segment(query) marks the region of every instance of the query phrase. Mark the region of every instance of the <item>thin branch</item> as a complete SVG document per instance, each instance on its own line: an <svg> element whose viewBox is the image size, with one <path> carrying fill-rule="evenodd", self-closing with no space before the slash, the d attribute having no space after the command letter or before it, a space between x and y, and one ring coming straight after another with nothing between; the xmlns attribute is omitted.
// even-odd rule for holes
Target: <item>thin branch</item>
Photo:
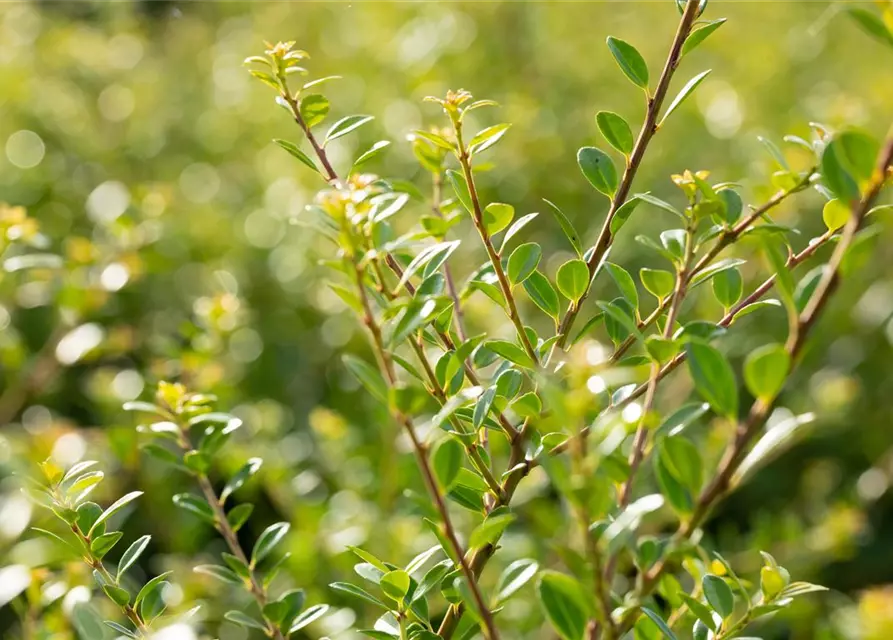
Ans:
<svg viewBox="0 0 893 640"><path fill-rule="evenodd" d="M506 301L508 317L515 327L519 340L527 353L534 363L538 363L540 359L530 340L519 314L511 285L503 268L500 255L493 245L492 239L486 227L484 216L474 179L471 158L463 143L462 136L461 122L457 120L453 122L459 150L459 160L468 189L472 205L472 219L487 252L489 260L497 277L503 295Z"/></svg>
<svg viewBox="0 0 893 640"><path fill-rule="evenodd" d="M477 582L477 577L466 560L465 553L456 533L446 504L438 486L427 456L427 447L419 440L411 418L396 410L392 410L393 417L404 429L411 442L416 459L429 493L434 501L442 521L444 533L455 555L468 584L482 619L485 636L490 640L498 640L499 636L492 615L483 597ZM354 263L354 267L357 289L364 312L363 321L372 336L373 349L379 362L382 373L389 388L393 388L397 382L393 361L384 344L381 330L374 317L363 281L363 269Z"/></svg>
<svg viewBox="0 0 893 640"><path fill-rule="evenodd" d="M609 210L588 261L590 286L598 266L604 258L613 240L611 225L618 210L626 202L635 176L642 162L646 150L652 138L658 129L658 117L674 73L681 58L682 47L691 30L698 13L698 1L688 0L681 18L666 61L653 96L648 101L645 120L628 160L619 185L611 201ZM556 344L556 348L564 348L576 317L588 293L589 287L579 302L570 306L560 324L558 333L560 337Z"/></svg>
<svg viewBox="0 0 893 640"><path fill-rule="evenodd" d="M276 640L284 640L287 636L277 624L266 617L263 612L267 602L267 594L256 574L239 542L238 538L229 521L222 504L207 475L193 470L192 474L196 479L206 501L213 513L215 527L223 538L231 553L248 569L248 587L259 608L269 635ZM178 444L183 452L186 453L193 450L187 427L177 420L178 434Z"/></svg>

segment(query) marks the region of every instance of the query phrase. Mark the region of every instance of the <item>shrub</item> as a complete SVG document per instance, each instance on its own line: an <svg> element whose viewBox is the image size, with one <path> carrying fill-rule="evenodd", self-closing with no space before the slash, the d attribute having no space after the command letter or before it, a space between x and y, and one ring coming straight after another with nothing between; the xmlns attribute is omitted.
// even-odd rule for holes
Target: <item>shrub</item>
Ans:
<svg viewBox="0 0 893 640"><path fill-rule="evenodd" d="M741 576L703 534L703 526L717 504L813 419L810 414L791 417L767 429L792 374L841 278L856 262L893 161L893 133L882 144L862 130L812 124L813 138L785 137L809 162L797 167L774 142L763 140L776 165L773 196L746 208L735 183L711 181L711 172L684 170L670 178L680 192L671 202L634 189L635 177L653 141L710 71L697 74L671 92L679 62L725 22L702 19L707 1L677 0L681 17L666 60L656 79L633 44L608 37L608 52L645 101L645 115L637 134L619 114L599 110L594 121L608 147L582 146L576 158L583 177L609 204L598 233L576 229L557 203L545 202L573 257L556 266L536 241L523 241L524 229L538 214L517 215L512 204L487 201L479 180L485 152L493 156L510 123L494 123L472 133L474 120L498 113L498 105L461 89L426 99L446 117L411 136L412 152L431 179L427 198L410 184L363 172L389 145L378 141L341 172L326 151L330 143L373 121L370 115L347 115L319 133L332 107L319 89L327 77L296 84L309 55L281 42L246 60L252 75L275 91L276 101L296 123L303 141L274 141L326 183L303 216L330 244L331 289L356 315L368 333L371 359L347 353L342 362L373 400L386 408L416 460L424 492L417 509L435 544L417 556L379 558L369 550L351 547L362 583L347 579L331 584L332 596L348 595L376 615L360 624L366 637L411 639L512 638L525 634L500 615L509 600L531 581L545 619L563 640L638 638L741 638L751 624L824 587L796 580L766 552L758 575ZM211 410L215 398L162 382L153 403L133 403L128 407L154 418L144 431L144 450L190 475L199 492L173 495L174 502L217 530L227 546L221 563L195 569L246 590L253 608L226 612L226 619L274 638L288 637L326 613L324 603L305 609L304 593L292 588L274 597L269 587L280 565L259 566L290 529L286 521L265 528L248 554L235 534L251 513L250 504L225 509L228 497L260 469L260 459L250 457L218 492L208 472L239 419ZM103 475L84 462L66 472L47 462L38 496L67 526L99 585L133 627L106 621L124 635L145 636L164 610L155 596L168 574L153 577L133 596L119 578L150 543L146 535L130 545L113 574L102 558L123 536L105 529L109 517L139 494L129 493L104 510L85 498ZM529 525L513 498L533 473L542 474L564 509L567 531L547 554L501 560L498 574L490 564L503 553L503 539ZM739 373L718 345L741 316L780 307L788 320L785 341L760 345L748 354ZM632 274L615 260L614 241L632 215L661 208L678 218L678 227L635 238L663 262ZM805 244L769 215L778 205L811 189L824 197L825 232ZM504 332L475 334L463 310L471 296L488 300L494 312L504 316ZM685 364L695 398L659 393L661 382ZM852 15L874 36L888 41L889 29L871 13L856 9ZM712 295L723 311L719 318L694 313L689 300ZM451 237L468 218L481 243L475 251ZM597 279L613 283L615 298L591 301L590 291ZM794 269L833 245L828 261L795 278ZM762 271L764 280L745 295L746 286ZM409 219L419 200L427 213Z"/></svg>

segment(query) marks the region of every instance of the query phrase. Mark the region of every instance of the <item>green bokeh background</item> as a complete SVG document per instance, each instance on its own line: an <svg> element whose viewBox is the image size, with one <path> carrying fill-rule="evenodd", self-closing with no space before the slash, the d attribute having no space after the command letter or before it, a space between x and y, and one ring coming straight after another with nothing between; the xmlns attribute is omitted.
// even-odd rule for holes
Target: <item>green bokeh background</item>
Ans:
<svg viewBox="0 0 893 640"><path fill-rule="evenodd" d="M298 129L240 64L246 56L262 52L264 40L294 40L311 54L311 75L345 77L324 87L335 115L374 114L376 121L331 146L339 170L377 139L395 142L368 170L430 188L405 139L410 130L443 122L438 109L421 98L461 87L501 104L499 111L479 110L477 123L513 122L511 132L488 154L495 166L479 180L486 200L512 203L518 212L544 211L542 197L557 202L591 243L606 212L606 200L586 185L575 164L576 148L601 141L592 116L600 109L614 110L636 125L643 118L643 96L618 72L603 42L611 34L638 46L656 79L678 18L672 2L667 2L293 3L60 2L0 4L0 194L0 201L26 206L67 266L62 273L2 277L0 415L10 423L0 429L1 564L49 565L71 584L90 582L78 566L53 563L55 552L24 529L46 519L22 506L12 472L29 472L45 456L99 458L109 475L98 495L104 502L137 487L147 492L123 528L127 536L153 534L142 571L174 570L185 602L203 599L209 630L227 640L246 637L232 625L217 626L226 602L240 607L245 601L188 571L195 559L222 550L211 531L171 505L170 494L189 489L188 480L139 454L133 419L118 408L162 379L182 379L246 419L246 426L223 456L215 476L230 474L250 455L265 458L264 472L238 495L258 504L245 541L279 518L290 521L288 575L316 601L344 607L306 637L353 638L347 627L372 625L373 612L326 589L330 581L353 579L347 544L358 544L401 564L434 542L420 525L420 505L403 488L422 491L414 464L386 415L349 377L338 356L345 350L367 353L360 326L324 283L325 241L295 221L322 182L271 143L272 138L300 139ZM745 576L756 576L759 548L772 552L796 577L831 587L760 629L765 638L893 638L893 567L893 503L885 490L893 469L891 350L893 301L890 224L881 218L872 257L851 274L827 310L782 402L793 411L819 414L809 438L798 443L727 500L707 527L707 534ZM774 191L769 179L775 167L756 137L808 136L808 122L860 126L881 137L893 116L893 53L866 37L831 4L822 2L713 2L706 17L730 20L680 66L673 88L706 68L713 72L656 136L633 189L675 199L669 174L708 168L714 181L739 181L746 203L759 204ZM527 554L550 559L550 539L564 536L563 514L544 477L533 475L518 496L527 536L510 530L502 563ZM673 222L663 211L641 209L621 234L611 258L632 271L658 263L631 239L640 232L655 236ZM758 344L784 336L781 312L747 317L721 343L736 363ZM810 192L782 205L775 218L799 229L798 248L823 231L820 197ZM545 213L525 232L544 246L550 274L569 254L569 246ZM517 621L519 638L547 638L529 588L503 615ZM63 366L55 356L57 338L85 323L88 352ZM476 296L467 311L474 333L503 326L493 306ZM458 234L467 239L454 262L461 277L484 259L466 222ZM685 373L671 378L658 402L670 409L691 391ZM0 609L0 629L10 638L22 637L12 606ZM685 313L718 318L722 309L704 294ZM406 229L426 207L419 201L399 214ZM743 273L752 288L766 273L756 260ZM705 451L716 451L726 430L705 437ZM807 157L786 146L791 165L803 170ZM39 153L40 163L24 169L22 158ZM606 282L595 291L614 296Z"/></svg>

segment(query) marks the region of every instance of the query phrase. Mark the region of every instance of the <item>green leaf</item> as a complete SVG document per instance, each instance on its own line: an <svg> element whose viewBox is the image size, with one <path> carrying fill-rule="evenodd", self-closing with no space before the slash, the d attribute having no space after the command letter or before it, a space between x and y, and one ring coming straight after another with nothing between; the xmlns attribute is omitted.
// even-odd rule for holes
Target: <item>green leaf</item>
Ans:
<svg viewBox="0 0 893 640"><path fill-rule="evenodd" d="M327 133L323 142L323 146L334 140L343 136L355 130L361 126L373 120L374 116L364 115L353 115L345 117L333 124Z"/></svg>
<svg viewBox="0 0 893 640"><path fill-rule="evenodd" d="M202 499L193 495L185 493L173 495L173 503L177 506L193 513L212 525L216 523L215 515L210 506Z"/></svg>
<svg viewBox="0 0 893 640"><path fill-rule="evenodd" d="M609 156L596 147L583 147L578 152L577 156L578 164L583 174L594 188L608 197L612 197L618 186L618 178L615 166Z"/></svg>
<svg viewBox="0 0 893 640"><path fill-rule="evenodd" d="M523 216L514 222L505 234L501 245L500 252L501 253L505 250L510 240L528 224L537 217L538 213L531 213Z"/></svg>
<svg viewBox="0 0 893 640"><path fill-rule="evenodd" d="M514 561L507 566L500 576L496 588L496 599L498 603L504 602L518 591L535 576L539 568L539 566L535 560L529 559L520 559Z"/></svg>
<svg viewBox="0 0 893 640"><path fill-rule="evenodd" d="M539 244L535 243L526 243L517 247L509 257L506 272L509 280L514 286L523 282L536 270L542 256L542 250Z"/></svg>
<svg viewBox="0 0 893 640"><path fill-rule="evenodd" d="M368 162L382 154L384 151L391 143L390 141L383 140L375 143L358 157L354 162L351 170L353 170Z"/></svg>
<svg viewBox="0 0 893 640"><path fill-rule="evenodd" d="M876 160L879 153L879 144L873 137L861 131L851 129L842 132L835 139L838 145L837 157L847 171L860 183L871 179L875 170Z"/></svg>
<svg viewBox="0 0 893 640"><path fill-rule="evenodd" d="M329 606L325 604L319 604L310 607L298 616L297 616L289 630L290 634L296 633L299 630L307 626L327 613Z"/></svg>
<svg viewBox="0 0 893 640"><path fill-rule="evenodd" d="M468 154L475 155L482 152L497 143L505 134L512 125L508 123L502 123L487 128L477 133L470 141L468 145Z"/></svg>
<svg viewBox="0 0 893 640"><path fill-rule="evenodd" d="M731 615L734 610L734 596L728 584L721 577L707 573L702 579L702 588L708 602L715 611L724 619Z"/></svg>
<svg viewBox="0 0 893 640"><path fill-rule="evenodd" d="M823 208L822 217L825 224L829 231L834 231L844 226L850 218L850 208L838 199L836 198L827 201Z"/></svg>
<svg viewBox="0 0 893 640"><path fill-rule="evenodd" d="M541 574L537 584L537 594L546 616L563 640L581 640L586 629L588 614L586 600L581 585L570 576L552 571L546 571Z"/></svg>
<svg viewBox="0 0 893 640"><path fill-rule="evenodd" d="M413 134L430 142L436 146L449 151L455 151L455 145L442 136L432 132L421 130L414 130Z"/></svg>
<svg viewBox="0 0 893 640"><path fill-rule="evenodd" d="M858 186L854 177L847 169L843 159L845 154L842 144L839 139L834 139L827 145L822 154L821 161L821 172L824 183L837 198L844 202L850 202L859 198L860 194Z"/></svg>
<svg viewBox="0 0 893 640"><path fill-rule="evenodd" d="M673 273L665 270L642 268L639 273L640 279L646 290L653 295L661 302L674 291L675 285L675 277Z"/></svg>
<svg viewBox="0 0 893 640"><path fill-rule="evenodd" d="M225 619L238 625L245 628L254 628L266 632L267 630L266 626L261 622L238 610L229 610L224 615Z"/></svg>
<svg viewBox="0 0 893 640"><path fill-rule="evenodd" d="M310 128L322 122L330 111L330 105L328 100L325 96L318 94L308 94L300 101L299 108L299 112L304 121L305 125Z"/></svg>
<svg viewBox="0 0 893 640"><path fill-rule="evenodd" d="M558 270L556 276L556 283L559 290L563 295L575 304L584 296L589 286L589 270L587 265L583 260L577 259L573 259L561 265Z"/></svg>
<svg viewBox="0 0 893 640"><path fill-rule="evenodd" d="M505 530L516 518L514 514L502 512L504 513L494 513L490 515L479 525L472 532L469 539L469 546L472 548L478 548L488 544L492 544L496 542Z"/></svg>
<svg viewBox="0 0 893 640"><path fill-rule="evenodd" d="M220 565L198 565L192 570L196 573L207 575L225 583L239 585L244 585L242 578L231 569Z"/></svg>
<svg viewBox="0 0 893 640"><path fill-rule="evenodd" d="M288 141L280 139L273 139L273 142L285 150L294 157L317 173L319 172L313 160L296 145Z"/></svg>
<svg viewBox="0 0 893 640"><path fill-rule="evenodd" d="M684 43L681 50L681 56L686 55L698 46L710 35L725 23L728 19L722 18L716 20L704 23L691 31Z"/></svg>
<svg viewBox="0 0 893 640"><path fill-rule="evenodd" d="M344 354L341 358L344 364L364 388L377 400L384 404L388 404L388 388L384 380L381 376L381 372L367 362L349 354Z"/></svg>
<svg viewBox="0 0 893 640"><path fill-rule="evenodd" d="M711 406L718 413L725 416L731 420L737 420L738 408L738 392L735 377L730 365L724 356L715 348L707 344L692 339L685 347L688 354L688 366L697 391Z"/></svg>
<svg viewBox="0 0 893 640"><path fill-rule="evenodd" d="M490 235L496 234L506 228L511 222L514 216L515 210L511 205L500 203L490 203L485 207L484 214L484 225Z"/></svg>
<svg viewBox="0 0 893 640"><path fill-rule="evenodd" d="M712 70L706 70L693 78L683 87L670 104L659 123L658 126L662 125L673 111L675 111L681 104L697 87Z"/></svg>
<svg viewBox="0 0 893 640"><path fill-rule="evenodd" d="M642 612L656 624L667 640L677 640L675 635L660 615L646 607L642 607Z"/></svg>
<svg viewBox="0 0 893 640"><path fill-rule="evenodd" d="M144 493L141 491L134 491L125 495L115 502L103 512L93 523L87 533L87 537L91 537L92 533L103 523L107 521L110 517L132 501Z"/></svg>
<svg viewBox="0 0 893 640"><path fill-rule="evenodd" d="M389 572L382 577L379 584L385 595L398 602L402 602L410 589L411 579L408 573L402 570L395 570Z"/></svg>
<svg viewBox="0 0 893 640"><path fill-rule="evenodd" d="M474 214L474 208L466 180L463 175L451 169L446 171L446 175L459 201L468 212Z"/></svg>
<svg viewBox="0 0 893 640"><path fill-rule="evenodd" d="M255 457L249 459L229 480L221 493L219 498L221 506L233 492L237 490L252 476L259 470L263 462L261 458Z"/></svg>
<svg viewBox="0 0 893 640"><path fill-rule="evenodd" d="M768 344L750 352L745 360L744 371L744 377L747 388L755 397L768 401L774 398L781 390L785 382L791 366L791 360L789 355L781 344Z"/></svg>
<svg viewBox="0 0 893 640"><path fill-rule="evenodd" d="M695 496L700 491L703 480L703 466L700 454L697 447L688 439L680 435L664 437L659 444L660 449L658 454L667 470L684 486Z"/></svg>
<svg viewBox="0 0 893 640"><path fill-rule="evenodd" d="M280 522L269 526L260 535L253 549L251 557L251 566L255 566L265 558L282 540L288 532L290 528L289 522Z"/></svg>
<svg viewBox="0 0 893 640"><path fill-rule="evenodd" d="M496 395L496 387L489 387L478 398L474 408L472 422L475 429L479 429L484 423L489 413Z"/></svg>
<svg viewBox="0 0 893 640"><path fill-rule="evenodd" d="M680 210L667 202L648 193L642 193L635 196L642 201L667 211L681 218L685 218Z"/></svg>
<svg viewBox="0 0 893 640"><path fill-rule="evenodd" d="M632 196L616 210L612 219L611 218L609 230L612 234L616 234L626 222L642 200L636 195Z"/></svg>
<svg viewBox="0 0 893 640"><path fill-rule="evenodd" d="M246 503L234 507L227 515L227 520L234 531L238 531L244 524L250 516L253 510L253 505Z"/></svg>
<svg viewBox="0 0 893 640"><path fill-rule="evenodd" d="M120 577L138 560L151 540L151 536L145 535L135 541L124 553L119 563L116 580L120 581Z"/></svg>
<svg viewBox="0 0 893 640"><path fill-rule="evenodd" d="M447 492L451 489L462 465L465 455L465 450L462 444L454 438L450 437L439 444L432 454L432 464L435 475L442 489Z"/></svg>
<svg viewBox="0 0 893 640"><path fill-rule="evenodd" d="M604 266L614 281L623 297L631 304L634 309L637 309L639 302L637 289L633 280L629 273L620 266L609 262L605 262Z"/></svg>
<svg viewBox="0 0 893 640"><path fill-rule="evenodd" d="M527 368L533 368L534 364L530 357L525 350L514 342L499 340L485 342L486 348L509 361Z"/></svg>
<svg viewBox="0 0 893 640"><path fill-rule="evenodd" d="M618 65L626 76L636 85L643 89L648 89L649 74L646 62L636 48L632 45L620 39L611 36L607 38L607 44Z"/></svg>
<svg viewBox="0 0 893 640"><path fill-rule="evenodd" d="M599 111L596 115L596 122L599 129L609 144L617 150L626 155L630 154L632 150L634 141L632 132L628 124L622 117L615 113L608 111Z"/></svg>
<svg viewBox="0 0 893 640"><path fill-rule="evenodd" d="M727 309L732 307L741 298L743 291L743 281L740 273L736 267L734 267L717 272L712 280L712 286L713 292L717 300Z"/></svg>
<svg viewBox="0 0 893 640"><path fill-rule="evenodd" d="M864 31L881 42L889 46L893 47L893 33L878 15L866 9L860 8L847 8L845 10L859 25Z"/></svg>
<svg viewBox="0 0 893 640"><path fill-rule="evenodd" d="M145 599L161 586L165 579L173 573L172 571L167 571L149 580L139 591L134 601L134 607L136 607Z"/></svg>
<svg viewBox="0 0 893 640"><path fill-rule="evenodd" d="M371 603L384 609L390 608L380 600L362 588L349 583L336 582L329 585L334 590L357 597Z"/></svg>
<svg viewBox="0 0 893 640"><path fill-rule="evenodd" d="M116 604L122 607L128 604L130 600L130 594L126 589L113 585L105 584L101 587L108 597Z"/></svg>
<svg viewBox="0 0 893 640"><path fill-rule="evenodd" d="M578 256L582 257L583 253L582 245L579 236L570 220L566 216L555 204L544 198L544 202L550 206L555 217L565 235L572 245Z"/></svg>
<svg viewBox="0 0 893 640"><path fill-rule="evenodd" d="M431 245L422 250L410 263L405 269L396 289L398 291L420 270L424 267L424 273L429 274L439 269L458 247L460 242L458 239L453 241L442 242Z"/></svg>
<svg viewBox="0 0 893 640"><path fill-rule="evenodd" d="M547 277L542 274L538 271L534 271L523 283L524 288L533 302L542 310L547 314L553 318L558 319L561 312L558 295L555 289Z"/></svg>
<svg viewBox="0 0 893 640"><path fill-rule="evenodd" d="M117 531L98 536L91 541L90 546L91 553L98 558L103 558L117 543L123 536L123 532Z"/></svg>

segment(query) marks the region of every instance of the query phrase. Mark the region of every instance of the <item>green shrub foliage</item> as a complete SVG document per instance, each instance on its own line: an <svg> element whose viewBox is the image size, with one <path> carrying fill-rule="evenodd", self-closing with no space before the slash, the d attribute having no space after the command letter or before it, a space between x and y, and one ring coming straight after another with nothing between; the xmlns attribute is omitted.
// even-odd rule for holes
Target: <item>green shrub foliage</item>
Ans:
<svg viewBox="0 0 893 640"><path fill-rule="evenodd" d="M568 241L555 259L525 227L540 214L489 200L482 173L500 158L500 140L513 133L498 104L461 89L425 99L425 125L408 142L428 181L422 186L371 172L391 142L376 142L346 165L328 154L338 139L377 126L371 115L339 113L323 93L333 77L313 77L308 54L285 41L244 62L293 122L274 142L304 170L317 173L322 186L301 218L327 244L331 289L354 313L368 336L368 349L347 349L342 364L373 401L385 407L406 453L417 462L418 484L406 488L431 545L423 553L381 557L355 546L356 571L329 585L332 599L353 601L359 634L375 639L434 640L532 638L503 614L523 588L540 602L542 623L564 640L745 638L757 621L824 587L794 580L770 554L752 549L753 562L742 576L703 535L703 526L722 499L811 421L811 414L790 417L767 430L807 345L818 353L825 344L814 328L868 234L880 193L891 176L893 133L883 142L863 130L811 124L811 139L761 140L775 163L774 192L765 202L745 202L738 184L714 181L710 171L678 168L675 197L660 200L635 180L641 164L710 71L682 72L679 63L708 38L721 38L724 19L706 16L706 0L676 0L680 15L663 64L650 66L632 43L614 37L593 57L617 66L645 107L640 123L603 109L593 115L600 146L581 146L577 155L579 189L608 211L594 228L576 228L560 203L544 200L542 212ZM219 560L194 569L240 595L243 606L226 611L223 618L265 638L319 637L314 624L328 613L328 604L309 602L301 588L279 589L274 581L288 555L279 547L294 523L277 521L240 534L254 508L233 495L264 468L248 449L240 466L218 482L217 459L242 420L216 408L216 398L175 383L161 383L152 401L127 403L140 420L139 442L150 464L165 464L188 480L181 492L166 497L219 536ZM125 637L147 637L174 622L216 628L187 603L170 613L160 595L172 577L164 571L137 581L126 575L152 541L115 528L127 511L141 507L137 489L104 507L87 499L104 475L92 461L64 470L49 460L29 493L62 523L56 531L40 530L87 564L118 615L104 623ZM561 537L545 552L505 559L502 541L530 525L516 498L536 476L562 504ZM746 314L767 314L773 306L787 315L787 336L751 350L740 365L725 354L722 337ZM772 218L773 209L808 190L824 196L825 233L808 241ZM615 244L631 218L659 211L672 215L675 225L636 237L661 266L627 269ZM22 209L3 208L0 217L6 238L20 245L6 269L58 268L59 259L26 247L35 230ZM497 332L478 333L464 310L472 298L504 321ZM853 19L878 41L893 43L889 25L868 9L850 9ZM707 451L693 434L709 420L725 440L720 455ZM666 395L661 384L679 369L691 382ZM129 545L113 566L106 556L125 536ZM805 274L797 267L818 255L830 256ZM471 225L479 242L458 239L457 229ZM80 634L90 636L93 620L83 619ZM798 162L789 161L789 146L799 147ZM612 349L590 347L594 335ZM687 304L707 297L717 305Z"/></svg>

